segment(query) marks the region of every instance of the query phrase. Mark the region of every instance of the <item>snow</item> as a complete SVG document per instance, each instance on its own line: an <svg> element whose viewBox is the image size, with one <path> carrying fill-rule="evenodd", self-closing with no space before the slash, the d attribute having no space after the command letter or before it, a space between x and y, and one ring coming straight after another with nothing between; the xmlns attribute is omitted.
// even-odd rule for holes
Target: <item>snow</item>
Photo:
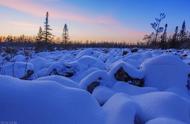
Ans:
<svg viewBox="0 0 190 124"><path fill-rule="evenodd" d="M103 107L103 110L106 112L107 118L106 124L134 124L135 117L136 111L136 106L135 104L131 99L127 98L128 96L124 94L119 93L121 94L116 94L109 99L105 104Z"/></svg>
<svg viewBox="0 0 190 124"><path fill-rule="evenodd" d="M37 56L39 57L32 58L29 62L33 64L34 66L35 73L36 72L40 70L45 67L46 67L51 63L44 58Z"/></svg>
<svg viewBox="0 0 190 124"><path fill-rule="evenodd" d="M73 88L79 88L78 84L70 79L65 77L56 75L51 75L53 76L48 76L39 78L36 80L40 80L45 81L43 80L49 81L47 80L51 81L54 81L64 86L70 87Z"/></svg>
<svg viewBox="0 0 190 124"><path fill-rule="evenodd" d="M26 57L23 55L16 55L13 59L13 61L18 62L25 62L26 61Z"/></svg>
<svg viewBox="0 0 190 124"><path fill-rule="evenodd" d="M120 68L123 68L131 77L140 79L144 77L144 74L139 70L133 66L129 64L122 61L118 61L114 63L113 64L109 73L112 77Z"/></svg>
<svg viewBox="0 0 190 124"><path fill-rule="evenodd" d="M145 121L151 120L155 118L162 117L172 118L178 120L183 121L187 123L190 123L190 118L189 114L190 110L190 106L189 102L185 100L179 96L171 92L151 92L153 93L149 93L140 95L133 97L134 101L139 105L138 115L144 123Z"/></svg>
<svg viewBox="0 0 190 124"><path fill-rule="evenodd" d="M103 110L99 106L95 99L88 94L88 93L78 89L68 88L61 85L53 81L24 81L17 79L5 76L0 76L0 97L1 101L0 102L0 120L14 120L22 124L53 124L51 123L60 124L77 124L75 123L82 124L104 124L105 118Z"/></svg>
<svg viewBox="0 0 190 124"><path fill-rule="evenodd" d="M125 93L129 95L133 95L131 96L136 95L145 94L146 93L158 91L156 88L148 87L139 87L123 82L119 82L115 83L115 85L111 88L116 92L120 92Z"/></svg>
<svg viewBox="0 0 190 124"><path fill-rule="evenodd" d="M68 50L35 53L35 51L30 50L30 57L25 56L23 51L20 50L12 56L3 52L0 55L0 120L14 120L24 124L99 124L190 124L190 88L188 85L190 78L190 50L175 50L139 49L135 52L128 48L120 49L94 48L84 48L86 49ZM140 81L143 85L137 85ZM33 74L29 75L30 70Z"/></svg>
<svg viewBox="0 0 190 124"><path fill-rule="evenodd" d="M174 119L164 118L157 118L152 120L151 120L146 123L147 124L188 124Z"/></svg>
<svg viewBox="0 0 190 124"><path fill-rule="evenodd" d="M27 72L27 71L32 70L30 71L34 71L34 67L33 64L24 62L13 62L15 63L11 63L3 65L1 68L0 74L5 75L7 75L15 77L20 78L24 77Z"/></svg>
<svg viewBox="0 0 190 124"><path fill-rule="evenodd" d="M92 94L92 96L96 98L96 100L100 103L98 104L103 105L106 101L107 103L107 100L111 98L116 92L109 88L104 86L99 86L95 88Z"/></svg>
<svg viewBox="0 0 190 124"><path fill-rule="evenodd" d="M189 67L181 60L177 56L171 55L162 55L157 57L156 57L146 61L142 64L142 68L145 74L145 86L154 87L155 87L161 90L164 90L168 88L174 87L183 88L185 87L187 83L188 73Z"/></svg>
<svg viewBox="0 0 190 124"><path fill-rule="evenodd" d="M107 85L107 84L109 80L109 78L107 73L108 72L99 70L94 72L93 72L88 75L83 79L81 80L80 85L79 83L80 88L84 89L88 89L86 88L92 83L96 81L100 83L99 85L103 86Z"/></svg>

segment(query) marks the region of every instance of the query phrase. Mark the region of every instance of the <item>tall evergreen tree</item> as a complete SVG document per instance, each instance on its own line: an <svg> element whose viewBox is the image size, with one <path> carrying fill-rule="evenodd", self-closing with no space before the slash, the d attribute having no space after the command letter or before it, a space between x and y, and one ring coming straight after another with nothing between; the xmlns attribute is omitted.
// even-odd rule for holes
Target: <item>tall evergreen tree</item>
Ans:
<svg viewBox="0 0 190 124"><path fill-rule="evenodd" d="M186 22L184 21L182 25L182 27L180 33L180 40L182 40L182 41L186 39L187 37L186 26Z"/></svg>
<svg viewBox="0 0 190 124"><path fill-rule="evenodd" d="M68 26L69 25L65 24L63 30L62 39L63 37L63 42L65 45L68 44L69 38L69 33Z"/></svg>
<svg viewBox="0 0 190 124"><path fill-rule="evenodd" d="M44 41L47 42L51 42L53 38L53 36L51 32L52 29L50 28L49 21L49 14L47 11L45 20L44 25L44 29L43 36L44 34L43 38L44 36Z"/></svg>

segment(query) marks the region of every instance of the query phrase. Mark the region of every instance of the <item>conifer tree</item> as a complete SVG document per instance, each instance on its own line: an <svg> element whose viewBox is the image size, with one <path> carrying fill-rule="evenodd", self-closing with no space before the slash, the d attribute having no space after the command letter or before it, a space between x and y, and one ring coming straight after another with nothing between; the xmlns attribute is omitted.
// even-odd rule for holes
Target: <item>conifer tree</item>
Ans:
<svg viewBox="0 0 190 124"><path fill-rule="evenodd" d="M46 43L49 42L51 42L53 38L53 36L51 32L49 32L53 29L50 28L49 21L49 14L47 11L45 20L44 25L44 30L43 34L44 40Z"/></svg>
<svg viewBox="0 0 190 124"><path fill-rule="evenodd" d="M182 27L180 33L180 40L182 40L182 41L186 39L187 37L186 26L186 22L184 21L182 25Z"/></svg>
<svg viewBox="0 0 190 124"><path fill-rule="evenodd" d="M63 42L66 46L67 45L69 40L69 35L68 26L69 25L65 24L63 30L62 39L63 37Z"/></svg>

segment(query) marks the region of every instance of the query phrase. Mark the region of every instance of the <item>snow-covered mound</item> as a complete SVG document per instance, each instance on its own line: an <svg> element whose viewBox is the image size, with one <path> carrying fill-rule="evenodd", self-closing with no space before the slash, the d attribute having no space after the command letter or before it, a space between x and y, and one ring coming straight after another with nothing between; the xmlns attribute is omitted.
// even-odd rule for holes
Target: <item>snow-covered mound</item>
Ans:
<svg viewBox="0 0 190 124"><path fill-rule="evenodd" d="M16 55L13 59L13 61L18 62L25 62L26 61L26 57L23 55Z"/></svg>
<svg viewBox="0 0 190 124"><path fill-rule="evenodd" d="M146 123L147 124L187 124L187 123L173 119L167 118L158 118L151 120Z"/></svg>
<svg viewBox="0 0 190 124"><path fill-rule="evenodd" d="M55 82L51 81L21 81L21 80L5 76L0 76L0 81L1 79L0 86L0 120L14 120L21 124L53 124L51 123L58 124L105 124L104 113L94 98L90 96L87 92L77 89L73 89L67 88Z"/></svg>
<svg viewBox="0 0 190 124"><path fill-rule="evenodd" d="M43 52L37 53L31 48L27 52L19 48L15 53L8 53L1 49L0 56L0 123L8 120L23 124L190 124L190 50L177 50L173 49L167 50L155 49L123 48L118 49L116 48L111 49L105 48L90 48L70 50L57 50L49 52Z"/></svg>
<svg viewBox="0 0 190 124"><path fill-rule="evenodd" d="M104 107L103 105L103 110L106 112L107 118L106 124L134 124L136 112L136 105L131 99L127 99L127 95L123 94L117 94L113 96L105 103Z"/></svg>
<svg viewBox="0 0 190 124"><path fill-rule="evenodd" d="M146 61L142 64L142 68L145 74L145 86L154 87L155 87L161 90L165 90L172 87L176 87L184 89L186 88L188 77L189 69L188 65L183 62L179 57L172 55L160 55L162 56L155 57Z"/></svg>
<svg viewBox="0 0 190 124"><path fill-rule="evenodd" d="M113 63L111 67L111 70L109 71L109 75L112 79L113 80L118 81L122 81L126 82L139 86L143 86L144 84L144 79L143 81L144 75L140 70L139 70L133 66L129 64L122 61L118 61L114 63Z"/></svg>
<svg viewBox="0 0 190 124"><path fill-rule="evenodd" d="M76 73L72 65L66 63L61 61L62 62L56 62L50 65L45 73L47 73L44 75L58 75L67 77L71 77Z"/></svg>
<svg viewBox="0 0 190 124"><path fill-rule="evenodd" d="M149 93L141 95L140 95L133 97L133 98L137 105L138 104L140 109L138 109L138 116L142 122L146 122L146 121L161 117L171 118L174 119L182 121L188 123L190 123L190 114L189 116L190 110L190 106L189 101L184 100L184 99L177 95L173 93L169 92L151 92L153 93Z"/></svg>
<svg viewBox="0 0 190 124"><path fill-rule="evenodd" d="M109 79L108 75L106 71L104 71L98 70L100 71L96 71L92 73L91 73L85 77L85 78L81 80L80 85L79 83L80 88L84 89L92 93L93 91L96 87L101 85L102 86L106 86L108 84L109 80Z"/></svg>
<svg viewBox="0 0 190 124"><path fill-rule="evenodd" d="M101 105L103 105L106 101L107 103L107 100L113 96L116 92L111 89L104 86L99 86L95 88L92 94L92 96L94 96L99 103Z"/></svg>
<svg viewBox="0 0 190 124"><path fill-rule="evenodd" d="M129 84L121 82L119 82L115 83L115 85L111 88L116 92L120 92L125 93L129 95L138 95L147 93L152 92L159 91L155 88L149 87L139 87Z"/></svg>
<svg viewBox="0 0 190 124"><path fill-rule="evenodd" d="M54 81L63 85L64 86L70 87L73 88L79 88L78 84L70 79L66 77L55 75L51 75L53 76L48 76L39 78L36 80L40 80L44 81L42 80L46 81L51 80L49 81Z"/></svg>
<svg viewBox="0 0 190 124"><path fill-rule="evenodd" d="M31 62L34 66L35 73L36 72L37 72L42 69L46 67L50 64L50 62L44 58L38 56L38 57L33 58L30 60L30 64Z"/></svg>
<svg viewBox="0 0 190 124"><path fill-rule="evenodd" d="M33 75L34 73L34 68L33 64L24 62L17 62L13 63L10 63L5 65L1 67L0 74L2 75L6 75L18 78L28 79L32 79L34 77L31 77L35 75Z"/></svg>

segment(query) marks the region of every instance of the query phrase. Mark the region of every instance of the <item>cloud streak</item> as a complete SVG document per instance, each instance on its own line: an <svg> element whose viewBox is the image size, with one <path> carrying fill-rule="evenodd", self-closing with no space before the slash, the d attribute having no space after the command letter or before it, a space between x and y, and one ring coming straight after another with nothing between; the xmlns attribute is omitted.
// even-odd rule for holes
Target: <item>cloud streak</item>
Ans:
<svg viewBox="0 0 190 124"><path fill-rule="evenodd" d="M142 37L145 32L143 32L129 28L125 26L119 21L113 17L101 15L95 16L92 14L90 15L86 13L81 13L77 11L72 11L72 6L69 7L67 4L67 9L63 10L65 11L59 9L55 7L54 8L50 6L42 4L39 4L37 1L33 0L4 0L0 0L0 6L2 6L24 13L37 17L42 17L46 16L44 15L47 10L50 12L50 17L54 19L73 22L77 22L84 28L82 33L78 28L77 30L78 32L73 37L79 36L81 37L85 37L90 40L89 35L92 39L103 40L112 40L110 39L117 40L121 40L123 41L124 39L133 41L137 40L138 36ZM14 25L15 29L15 30L19 30L17 32L25 30L27 30L23 28L31 29L32 30L28 32L34 32L34 30L38 29L38 26L31 22L16 21L12 21L8 23ZM89 24L91 28L85 30L85 24ZM52 0L42 0L45 2L50 1L54 1ZM96 28L96 27L101 27L97 29ZM59 31L63 30L58 28L60 30Z"/></svg>
<svg viewBox="0 0 190 124"><path fill-rule="evenodd" d="M105 16L103 16L93 17L86 14L82 14L77 12L75 13L67 11L62 11L54 8L48 7L50 6L45 6L41 4L38 4L29 0L28 1L24 0L0 0L0 5L6 7L17 10L18 11L29 14L34 15L32 16L43 17L44 15L44 14L47 10L50 11L52 17L56 19L61 19L65 20L74 21L82 23L95 24L103 24L108 25L113 24L117 24L118 22L117 20L111 17Z"/></svg>

